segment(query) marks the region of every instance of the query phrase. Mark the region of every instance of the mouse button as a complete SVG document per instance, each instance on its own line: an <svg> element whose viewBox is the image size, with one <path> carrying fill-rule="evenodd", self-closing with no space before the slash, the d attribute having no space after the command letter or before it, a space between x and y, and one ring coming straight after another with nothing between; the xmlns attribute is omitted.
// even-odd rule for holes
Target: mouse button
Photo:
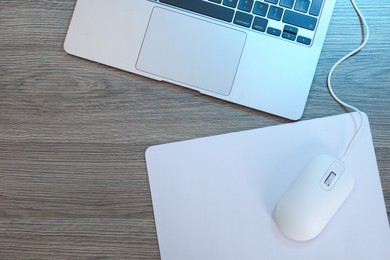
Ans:
<svg viewBox="0 0 390 260"><path fill-rule="evenodd" d="M355 183L355 179L353 174L347 169L345 169L342 175L337 182L333 188L332 191L334 191L336 197L336 193L340 199L344 198L345 199L348 197L351 192L353 188Z"/></svg>
<svg viewBox="0 0 390 260"><path fill-rule="evenodd" d="M333 188L343 173L345 168L340 162L336 161L335 160L332 164L322 177L321 182L320 180L320 185L324 190L329 191Z"/></svg>

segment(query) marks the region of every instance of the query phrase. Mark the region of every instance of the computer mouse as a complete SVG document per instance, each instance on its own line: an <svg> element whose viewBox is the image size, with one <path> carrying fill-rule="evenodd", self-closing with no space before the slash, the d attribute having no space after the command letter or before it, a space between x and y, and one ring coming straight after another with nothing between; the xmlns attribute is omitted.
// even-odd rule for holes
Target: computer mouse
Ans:
<svg viewBox="0 0 390 260"><path fill-rule="evenodd" d="M352 191L354 184L354 178L351 172L345 167L343 163L329 155L323 154L313 158L306 166L276 205L274 212L274 219L281 232L290 239L298 241L306 241L315 238L323 230Z"/></svg>

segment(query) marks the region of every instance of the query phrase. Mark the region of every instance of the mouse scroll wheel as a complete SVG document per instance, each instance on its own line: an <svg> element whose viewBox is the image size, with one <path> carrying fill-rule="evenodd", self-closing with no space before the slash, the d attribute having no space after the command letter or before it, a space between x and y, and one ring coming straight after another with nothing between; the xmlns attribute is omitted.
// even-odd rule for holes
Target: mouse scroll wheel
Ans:
<svg viewBox="0 0 390 260"><path fill-rule="evenodd" d="M329 187L335 178L336 177L336 173L332 171L331 172L325 180L324 184Z"/></svg>
<svg viewBox="0 0 390 260"><path fill-rule="evenodd" d="M320 185L324 190L329 191L332 189L337 182L338 180L341 176L345 169L343 165L337 161L334 161L332 165L331 166L322 177Z"/></svg>

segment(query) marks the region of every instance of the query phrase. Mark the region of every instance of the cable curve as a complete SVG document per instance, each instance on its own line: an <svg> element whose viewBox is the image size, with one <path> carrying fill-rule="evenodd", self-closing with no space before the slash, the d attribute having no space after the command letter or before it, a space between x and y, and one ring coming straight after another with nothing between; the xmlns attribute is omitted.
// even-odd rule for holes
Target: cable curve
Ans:
<svg viewBox="0 0 390 260"><path fill-rule="evenodd" d="M369 29L366 20L357 6L354 0L350 0L351 3L355 11L358 16L361 23L362 29L362 35L364 39L359 47L349 53L340 59L334 64L329 72L327 80L327 84L328 90L333 99L337 102L342 106L356 111L360 117L360 121L359 126L351 140L348 145L345 151L340 160L343 162L345 161L349 154L353 144L355 143L356 139L360 132L363 124L363 115L361 111L357 108L353 106L346 103L339 98L337 96L333 90L331 83L332 76L335 69L344 61L358 53L365 47L369 38Z"/></svg>

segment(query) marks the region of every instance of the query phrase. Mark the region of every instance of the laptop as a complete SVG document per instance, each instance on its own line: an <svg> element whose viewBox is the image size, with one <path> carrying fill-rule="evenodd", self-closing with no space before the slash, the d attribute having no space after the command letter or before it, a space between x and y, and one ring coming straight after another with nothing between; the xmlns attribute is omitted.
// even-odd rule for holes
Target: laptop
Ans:
<svg viewBox="0 0 390 260"><path fill-rule="evenodd" d="M64 49L70 54L154 79L172 83L195 90L207 95L297 121L303 113L336 0L139 0L78 0L64 44Z"/></svg>

